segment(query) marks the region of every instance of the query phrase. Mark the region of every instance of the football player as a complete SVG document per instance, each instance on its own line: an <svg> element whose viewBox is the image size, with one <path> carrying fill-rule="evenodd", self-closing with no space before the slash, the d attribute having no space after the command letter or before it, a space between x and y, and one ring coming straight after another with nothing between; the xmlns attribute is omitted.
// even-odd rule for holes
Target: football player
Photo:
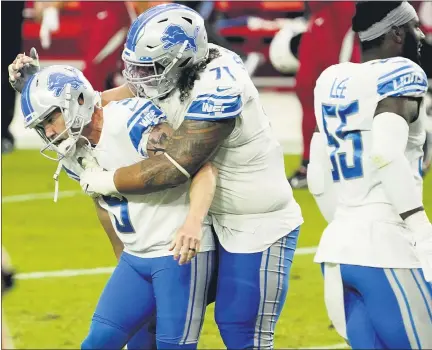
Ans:
<svg viewBox="0 0 432 350"><path fill-rule="evenodd" d="M322 73L317 81L314 93L314 105L318 131L314 134L311 145L311 161L308 171L308 185L329 224L323 234L314 260L323 265L325 300L329 316L340 335L347 339L351 347L357 349L418 349L432 348L432 226L423 208L421 171L426 117L424 99L428 86L426 75L418 63L423 36L415 10L407 1L357 2L352 29L358 33L362 43L362 63L343 63L331 66Z"/></svg>
<svg viewBox="0 0 432 350"><path fill-rule="evenodd" d="M240 58L232 52L215 45L209 44L202 17L192 9L176 4L157 6L143 13L130 27L123 53L126 80L135 94L153 99L165 113L175 131L164 155L109 172L87 172L81 179L82 186L88 186L87 190L103 194L155 192L168 187L180 185L192 175L210 158L219 171L215 196L210 211L219 241L219 266L215 318L225 345L229 348L243 349L253 347L274 348L274 330L287 294L289 273L298 235L298 227L303 222L300 209L293 197L291 187L286 183L282 148L274 136L257 92ZM116 99L131 93L124 87L105 93L104 99Z"/></svg>
<svg viewBox="0 0 432 350"><path fill-rule="evenodd" d="M203 223L214 194L216 171L210 163L203 166L191 181L177 187L146 195L98 196L95 201L98 216L117 252L123 250L118 263L101 296L92 320L89 333L81 347L85 349L121 349L137 330L148 325L157 313L156 328L156 344L158 348L183 349L196 349L207 303L207 293L214 266L214 243L210 226ZM36 130L46 143L40 152L50 158L49 150L56 152L54 159L59 161L57 175L62 168L73 179L79 181L84 168L100 166L108 170L135 163L163 152L173 130L167 125L165 116L151 101L141 98L133 98L111 103L103 108L99 107L100 97L81 72L71 66L50 66L31 76L24 87L21 98L21 105L26 127Z"/></svg>

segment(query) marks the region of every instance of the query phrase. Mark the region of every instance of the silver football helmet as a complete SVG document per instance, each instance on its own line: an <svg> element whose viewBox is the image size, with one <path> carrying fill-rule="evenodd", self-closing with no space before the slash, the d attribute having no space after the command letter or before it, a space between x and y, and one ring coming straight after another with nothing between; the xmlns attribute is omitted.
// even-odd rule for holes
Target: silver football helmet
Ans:
<svg viewBox="0 0 432 350"><path fill-rule="evenodd" d="M73 67L65 65L54 65L41 70L32 76L26 83L23 89L21 97L21 108L24 115L25 128L35 129L41 137L45 143L41 150L42 154L49 159L60 160L66 156L74 152L76 148L76 142L82 137L82 133L84 126L90 123L95 106L100 103L100 94L96 92L81 71ZM44 128L41 124L58 107L61 111L66 127L64 131L57 135L52 139L47 138ZM44 152L48 150L57 152L57 158L53 158Z"/></svg>
<svg viewBox="0 0 432 350"><path fill-rule="evenodd" d="M208 41L203 18L195 11L188 7L177 4L163 4L154 7L141 14L133 23L129 30L122 56L125 66L123 73L133 92L138 96L154 99L161 97L173 90L180 76L182 70L206 59L208 55Z"/></svg>

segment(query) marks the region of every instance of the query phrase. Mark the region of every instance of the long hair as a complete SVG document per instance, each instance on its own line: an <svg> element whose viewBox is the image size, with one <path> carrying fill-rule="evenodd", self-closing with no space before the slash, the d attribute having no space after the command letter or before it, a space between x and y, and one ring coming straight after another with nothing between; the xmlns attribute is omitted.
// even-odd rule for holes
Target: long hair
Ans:
<svg viewBox="0 0 432 350"><path fill-rule="evenodd" d="M215 48L210 48L208 58L204 61L202 61L190 67L184 69L181 73L181 75L177 83L177 87L180 91L180 101L183 102L189 97L192 90L194 86L196 80L200 79L200 73L204 71L209 63L215 59L221 56L219 50Z"/></svg>

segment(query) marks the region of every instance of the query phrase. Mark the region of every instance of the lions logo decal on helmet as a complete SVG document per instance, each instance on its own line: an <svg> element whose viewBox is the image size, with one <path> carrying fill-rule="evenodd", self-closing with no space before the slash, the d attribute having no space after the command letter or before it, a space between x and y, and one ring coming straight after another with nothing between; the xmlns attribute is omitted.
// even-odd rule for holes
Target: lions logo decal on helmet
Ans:
<svg viewBox="0 0 432 350"><path fill-rule="evenodd" d="M196 38L199 31L199 27L195 27L195 32L193 37L189 36L181 26L173 24L170 24L165 30L162 35L161 40L164 44L163 48L167 50L176 45L180 44L180 45L187 41L187 45L185 51L190 50L197 52Z"/></svg>
<svg viewBox="0 0 432 350"><path fill-rule="evenodd" d="M86 87L83 81L79 79L74 71L74 76L70 76L62 73L53 73L48 76L48 91L54 91L54 96L59 97L62 92L67 84L70 84L73 89L78 90L82 86Z"/></svg>

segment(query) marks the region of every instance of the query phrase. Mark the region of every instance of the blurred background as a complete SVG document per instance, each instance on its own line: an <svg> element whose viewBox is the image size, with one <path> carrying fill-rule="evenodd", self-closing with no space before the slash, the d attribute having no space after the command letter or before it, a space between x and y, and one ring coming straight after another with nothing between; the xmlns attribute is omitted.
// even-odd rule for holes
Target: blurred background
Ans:
<svg viewBox="0 0 432 350"><path fill-rule="evenodd" d="M59 203L52 202L54 164L41 157L38 151L41 141L35 132L24 130L18 98L7 82L7 66L20 51L28 53L32 46L38 50L42 66L59 63L72 65L82 70L96 89L102 90L123 84L121 53L129 25L141 12L161 2L106 1L102 2L82 1L58 2L2 1L2 115L2 242L10 254L17 277L17 288L5 298L5 316L9 324L11 341L19 348L77 348L85 335L99 295L115 263L115 257L97 220L90 200L81 194L80 187L63 175ZM339 62L360 60L359 42L350 27L355 8L354 1L187 1L182 3L195 9L205 18L209 41L235 51L243 60L261 94L263 104L276 136L284 147L287 178L295 189L295 196L302 208L305 219L293 267L289 295L277 329L276 348L339 348L344 346L328 320L325 311L319 267L312 263L313 254L325 224L307 190L306 175L309 156L308 146L315 126L313 111L313 90L316 79L325 68ZM414 5L418 11L426 37L423 53L423 68L432 79L432 2L416 1ZM209 308L199 348L223 348L213 321L213 309ZM425 183L425 205L428 212L432 211L432 187L430 174ZM424 169L430 168L430 156L425 158ZM431 98L427 101L431 115Z"/></svg>

